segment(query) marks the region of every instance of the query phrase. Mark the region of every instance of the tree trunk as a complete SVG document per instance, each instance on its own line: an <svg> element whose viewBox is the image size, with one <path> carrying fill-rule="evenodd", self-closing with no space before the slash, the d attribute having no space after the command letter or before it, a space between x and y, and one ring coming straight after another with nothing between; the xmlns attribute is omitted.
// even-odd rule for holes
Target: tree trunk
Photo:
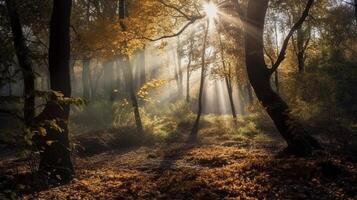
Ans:
<svg viewBox="0 0 357 200"><path fill-rule="evenodd" d="M7 70L8 78L9 76L8 87L8 93L11 98L13 92L12 91L12 84L11 75L10 66Z"/></svg>
<svg viewBox="0 0 357 200"><path fill-rule="evenodd" d="M133 77L131 68L130 64L129 59L130 58L127 57L123 58L124 72L126 80L127 85L127 89L129 92L130 99L132 103L134 110L135 121L137 130L138 133L142 133L144 132L140 115L138 102L137 99L133 81Z"/></svg>
<svg viewBox="0 0 357 200"><path fill-rule="evenodd" d="M90 90L91 92L90 85L90 59L87 59L87 58L82 61L83 68L82 73L82 80L83 94L83 98L87 100L90 100L91 98Z"/></svg>
<svg viewBox="0 0 357 200"><path fill-rule="evenodd" d="M279 94L280 93L279 82L279 74L277 69L274 73L274 80L277 94L278 93Z"/></svg>
<svg viewBox="0 0 357 200"><path fill-rule="evenodd" d="M71 58L70 61L70 72L71 78L70 76L71 81L72 95L76 90L77 89L73 89L77 86L75 75L74 68L76 60L73 58Z"/></svg>
<svg viewBox="0 0 357 200"><path fill-rule="evenodd" d="M177 51L178 67L178 97L181 98L182 98L183 94L183 76L182 69L181 54L180 52L182 49L179 36L178 35L177 42Z"/></svg>
<svg viewBox="0 0 357 200"><path fill-rule="evenodd" d="M103 66L100 70L100 71L95 73L96 75L94 79L92 72L89 67L88 80L89 78L90 92L90 96L92 100L95 99L97 99L97 93L99 82L104 73L105 67ZM97 59L96 65L98 65L98 61Z"/></svg>
<svg viewBox="0 0 357 200"><path fill-rule="evenodd" d="M134 108L134 113L137 131L137 132L142 134L144 133L140 115L138 101L137 102L136 91L134 90L133 77L132 72L130 64L129 58L127 55L123 55L123 65L124 75L125 75L129 93L133 108ZM128 13L127 12L127 4L126 0L119 0L119 18L122 20L126 18ZM125 25L121 20L120 25L123 31L127 31L125 30L127 29Z"/></svg>
<svg viewBox="0 0 357 200"><path fill-rule="evenodd" d="M177 97L179 97L180 93L179 95L180 89L180 83L178 69L178 58L177 51L173 50L172 53L174 64L174 77L176 82L177 88ZM167 55L167 65L170 66L170 57L171 56Z"/></svg>
<svg viewBox="0 0 357 200"><path fill-rule="evenodd" d="M16 5L14 0L6 0L6 6L9 16L14 45L19 64L23 74L24 82L24 119L26 126L30 126L35 114L35 93L34 95L35 87L35 77L33 71L33 67L29 56L30 53L28 48L25 43L25 39L23 33L19 16L16 9Z"/></svg>
<svg viewBox="0 0 357 200"><path fill-rule="evenodd" d="M252 87L250 83L247 83L245 87L246 87L246 89L248 96L248 104L251 105L253 104L254 99L253 98L253 94Z"/></svg>
<svg viewBox="0 0 357 200"><path fill-rule="evenodd" d="M265 18L269 0L250 0L248 4L245 32L246 65L249 79L258 98L276 126L282 136L288 144L287 150L291 153L298 155L306 155L312 152L313 148L318 147L317 141L307 134L297 121L290 116L290 109L283 99L276 93L272 89L270 83L271 72L267 67L264 59L263 42L263 34Z"/></svg>
<svg viewBox="0 0 357 200"><path fill-rule="evenodd" d="M239 85L238 88L238 93L240 105L241 113L243 115L247 114L246 113L246 109L245 107L246 103L246 99L244 95L244 91L245 91L243 86L241 85Z"/></svg>
<svg viewBox="0 0 357 200"><path fill-rule="evenodd" d="M235 107L233 99L233 91L231 82L228 77L225 77L225 80L228 94L231 108L233 120L234 124L237 125L237 116Z"/></svg>
<svg viewBox="0 0 357 200"><path fill-rule="evenodd" d="M143 49L139 51L138 56L138 68L137 66L139 77L138 76L139 81L139 85L138 88L140 88L145 84L146 80L146 68L145 63L146 65L145 60L145 49Z"/></svg>
<svg viewBox="0 0 357 200"><path fill-rule="evenodd" d="M191 69L191 65L193 57L193 53L194 49L193 48L194 44L193 33L191 33L190 38L189 45L190 45L188 62L187 66L186 77L187 75L186 83L187 81L186 86L186 102L189 103L190 101L190 79Z"/></svg>
<svg viewBox="0 0 357 200"><path fill-rule="evenodd" d="M224 53L224 49L221 36L221 33L219 33L219 42L220 46L221 60L224 73L227 90L229 98L232 114L233 120L233 124L236 125L237 125L237 117L234 103L233 98L233 94L231 78L230 79L231 74L230 69L228 69L228 73L227 75L227 70L225 62Z"/></svg>
<svg viewBox="0 0 357 200"><path fill-rule="evenodd" d="M74 174L74 169L70 157L68 121L70 108L70 105L66 104L61 106L54 102L49 102L42 113L37 117L36 121L52 120L56 120L62 131L55 130L51 127L47 127L47 134L43 139L42 151L39 169L52 178L62 182L66 182L70 181ZM50 82L51 90L62 92L65 97L70 97L71 95L69 62L70 58L70 31L69 31L72 0L54 0L51 20L50 24L49 61Z"/></svg>
<svg viewBox="0 0 357 200"><path fill-rule="evenodd" d="M201 73L200 86L199 90L198 105L198 109L197 116L192 129L191 132L191 138L195 140L197 137L198 130L199 126L199 123L202 112L202 97L204 85L205 77L205 73L206 69L205 64L206 66L205 59L205 53L206 49L207 41L209 26L209 20L207 20L207 23L204 37L202 53Z"/></svg>
<svg viewBox="0 0 357 200"><path fill-rule="evenodd" d="M304 32L301 26L297 31L297 39L296 37L297 43L297 53L298 69L299 73L303 73L305 71L304 54Z"/></svg>
<svg viewBox="0 0 357 200"><path fill-rule="evenodd" d="M192 59L192 50L189 55L189 58L187 66L186 77L186 102L189 103L190 101L190 72L191 68L190 70Z"/></svg>

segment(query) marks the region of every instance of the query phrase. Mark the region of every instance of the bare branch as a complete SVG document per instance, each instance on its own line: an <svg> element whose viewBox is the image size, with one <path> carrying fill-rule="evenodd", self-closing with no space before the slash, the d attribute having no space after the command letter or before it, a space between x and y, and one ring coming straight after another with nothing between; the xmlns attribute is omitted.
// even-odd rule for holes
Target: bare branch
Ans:
<svg viewBox="0 0 357 200"><path fill-rule="evenodd" d="M275 72L280 65L283 60L285 59L286 51L290 39L296 30L298 30L306 19L312 6L314 2L314 0L309 0L300 18L293 26L289 32L287 36L284 41L278 57L276 61L270 70L270 74L271 73Z"/></svg>
<svg viewBox="0 0 357 200"><path fill-rule="evenodd" d="M198 16L194 17L191 17L191 18L188 23L187 23L177 32L170 35L165 35L155 39L151 39L146 37L143 38L153 42L154 41L158 41L158 40L170 38L179 36L182 33L192 24L196 22L198 20L203 18L205 16Z"/></svg>
<svg viewBox="0 0 357 200"><path fill-rule="evenodd" d="M172 5L165 3L164 0L158 0L158 2L159 2L165 6L169 8L173 9L179 13L183 16L188 20L189 20L192 18L189 16L181 10L178 8Z"/></svg>
<svg viewBox="0 0 357 200"><path fill-rule="evenodd" d="M310 34L309 36L304 44L303 51L305 52L307 48L309 45L311 38Z"/></svg>
<svg viewBox="0 0 357 200"><path fill-rule="evenodd" d="M163 0L158 0L158 2L169 8L170 8L176 11L182 15L182 16L188 20L188 22L177 32L169 35L165 35L157 38L155 39L144 37L143 38L145 39L153 42L156 41L163 39L165 39L179 36L181 34L192 24L196 22L196 21L205 17L205 15L201 15L198 10L197 7L195 7L197 12L200 14L196 16L190 16L185 13L179 8L167 3Z"/></svg>
<svg viewBox="0 0 357 200"><path fill-rule="evenodd" d="M274 64L274 60L272 56L273 55L270 55L268 51L264 46L264 50L265 54L269 59L271 63L272 66Z"/></svg>

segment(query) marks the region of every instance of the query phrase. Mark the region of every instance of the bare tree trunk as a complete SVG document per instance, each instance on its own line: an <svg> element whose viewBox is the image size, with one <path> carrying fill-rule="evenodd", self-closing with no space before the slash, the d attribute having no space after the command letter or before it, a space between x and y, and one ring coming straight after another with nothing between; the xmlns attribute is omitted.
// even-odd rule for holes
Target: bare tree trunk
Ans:
<svg viewBox="0 0 357 200"><path fill-rule="evenodd" d="M279 82L279 74L277 69L274 73L274 80L277 94L278 93L279 94L280 93Z"/></svg>
<svg viewBox="0 0 357 200"><path fill-rule="evenodd" d="M246 87L246 89L248 96L248 101L249 105L252 105L254 100L253 98L253 94L252 87L250 83L247 83L245 87Z"/></svg>
<svg viewBox="0 0 357 200"><path fill-rule="evenodd" d="M178 35L177 40L177 51L178 67L178 94L179 98L182 98L183 94L183 75L182 70L181 53L182 49L181 45L180 38Z"/></svg>
<svg viewBox="0 0 357 200"><path fill-rule="evenodd" d="M139 51L138 60L138 68L139 78L138 76L139 80L139 85L138 89L139 88L145 84L146 80L146 71L145 54L145 48Z"/></svg>
<svg viewBox="0 0 357 200"><path fill-rule="evenodd" d="M86 58L82 61L82 68L83 66L82 75L82 80L83 94L83 98L87 100L89 100L91 99L90 84L90 59Z"/></svg>
<svg viewBox="0 0 357 200"><path fill-rule="evenodd" d="M319 147L317 141L307 134L297 121L290 116L290 109L283 99L276 93L272 89L270 83L271 72L268 69L264 59L263 34L265 20L265 16L268 6L269 0L250 0L248 4L245 32L246 65L249 79L253 87L258 98L278 129L280 133L287 143L289 152L298 155L305 155L310 154L313 148Z"/></svg>
<svg viewBox="0 0 357 200"><path fill-rule="evenodd" d="M190 52L189 56L188 65L187 63L186 79L186 102L189 103L190 101L190 74L192 58L192 52Z"/></svg>
<svg viewBox="0 0 357 200"><path fill-rule="evenodd" d="M229 98L232 114L233 120L233 124L236 125L237 125L237 118L236 111L233 99L233 92L231 78L230 79L231 73L230 68L228 69L228 73L227 75L227 71L224 54L224 49L221 36L221 34L219 31L219 38L220 48L221 60L224 73L227 90Z"/></svg>
<svg viewBox="0 0 357 200"><path fill-rule="evenodd" d="M14 0L6 0L6 6L9 16L14 45L19 64L23 74L24 82L24 119L26 126L30 126L35 114L35 93L34 95L35 87L35 77L33 71L33 67L29 56L30 53L28 48L25 43L25 39L23 33L19 16L16 9L16 5Z"/></svg>
<svg viewBox="0 0 357 200"><path fill-rule="evenodd" d="M142 123L139 110L139 107L135 91L133 81L133 77L131 68L130 64L129 59L130 58L126 57L124 59L123 57L124 70L123 68L125 76L127 85L127 89L129 92L130 99L132 103L134 110L135 121L138 134L139 133L144 133Z"/></svg>
<svg viewBox="0 0 357 200"><path fill-rule="evenodd" d="M238 86L238 91L239 95L238 93L239 98L241 113L243 115L247 114L246 113L246 105L245 107L246 102L246 98L244 96L244 91L245 91L243 86L241 85Z"/></svg>
<svg viewBox="0 0 357 200"><path fill-rule="evenodd" d="M196 139L199 127L199 123L202 112L202 97L204 85L205 77L206 65L205 60L205 56L207 41L209 26L209 20L207 20L207 23L204 37L202 53L201 73L200 86L199 90L198 105L198 109L197 116L190 134L192 138L192 139Z"/></svg>
<svg viewBox="0 0 357 200"><path fill-rule="evenodd" d="M235 107L233 99L233 93L232 84L230 80L229 81L229 77L225 77L225 80L228 94L231 108L233 120L234 124L237 125L237 116Z"/></svg>
<svg viewBox="0 0 357 200"><path fill-rule="evenodd" d="M97 93L98 85L99 85L98 83L101 78L102 77L104 73L105 67L101 67L103 68L98 72L96 74L95 80L91 71L89 67L89 71L88 76L90 88L90 95L91 99L96 99L97 97ZM98 66L98 59L96 63Z"/></svg>
<svg viewBox="0 0 357 200"><path fill-rule="evenodd" d="M76 60L73 58L71 58L70 61L70 67L71 83L72 93L77 90L73 89L77 86L75 75L74 68Z"/></svg>
<svg viewBox="0 0 357 200"><path fill-rule="evenodd" d="M11 76L10 67L9 69L8 67L7 72L9 78L8 85L8 92L9 96L12 96L12 83Z"/></svg>
<svg viewBox="0 0 357 200"><path fill-rule="evenodd" d="M135 120L136 124L137 132L143 134L144 132L140 115L138 101L137 102L136 91L134 90L133 77L132 72L130 64L129 57L127 56L123 56L124 73L126 78L126 83L128 84L128 88L130 97L134 111ZM127 16L127 5L126 0L119 0L119 17L121 20L126 18ZM127 29L124 23L122 22L121 21L120 25L124 32Z"/></svg>
<svg viewBox="0 0 357 200"><path fill-rule="evenodd" d="M275 19L274 24L274 30L275 36L276 56L280 55L279 54L279 49L278 32L277 22ZM276 91L279 95L280 91L279 84L279 72L277 68L274 74L274 79L276 90Z"/></svg>
<svg viewBox="0 0 357 200"><path fill-rule="evenodd" d="M47 135L42 137L42 145L43 151L40 162L39 169L52 178L62 182L68 182L73 178L74 170L70 156L68 121L70 108L70 105L66 104L61 106L54 102L49 102L42 113L35 120L39 122L46 120L56 120L58 125L62 130L61 132L50 127L47 127ZM70 97L71 93L69 61L70 59L70 31L69 31L72 0L54 0L50 27L49 66L51 90L62 92L65 97Z"/></svg>
<svg viewBox="0 0 357 200"><path fill-rule="evenodd" d="M194 43L193 34L191 33L189 44L190 48L189 51L189 55L186 74L186 82L187 80L186 87L186 102L189 103L190 101L190 79L191 69L191 65L193 57L193 51L194 51L193 47Z"/></svg>
<svg viewBox="0 0 357 200"><path fill-rule="evenodd" d="M177 95L179 98L180 92L180 82L178 70L178 55L174 53L176 53L178 52L174 50L173 49L172 54L174 61L174 77L176 82L177 88ZM170 63L170 58L168 54L167 56L167 65L171 64Z"/></svg>
<svg viewBox="0 0 357 200"><path fill-rule="evenodd" d="M302 27L300 27L297 31L297 51L298 69L299 73L303 73L305 71L304 52L304 33L302 29Z"/></svg>

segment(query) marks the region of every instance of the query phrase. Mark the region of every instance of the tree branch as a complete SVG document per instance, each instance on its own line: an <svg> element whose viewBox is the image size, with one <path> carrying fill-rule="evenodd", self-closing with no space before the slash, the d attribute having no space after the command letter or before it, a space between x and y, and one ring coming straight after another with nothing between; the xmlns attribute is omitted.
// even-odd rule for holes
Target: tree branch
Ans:
<svg viewBox="0 0 357 200"><path fill-rule="evenodd" d="M145 37L143 38L153 42L156 41L163 39L169 38L176 37L178 36L186 30L190 25L194 23L198 20L203 18L205 16L197 16L195 17L191 17L191 18L188 23L187 23L177 32L170 35L166 35L159 37L155 39L152 39L150 38Z"/></svg>
<svg viewBox="0 0 357 200"><path fill-rule="evenodd" d="M265 54L269 59L271 63L272 66L274 64L274 60L272 56L271 56L268 51L264 46L264 50Z"/></svg>
<svg viewBox="0 0 357 200"><path fill-rule="evenodd" d="M291 38L295 31L299 29L307 17L312 6L314 2L314 0L309 0L300 18L293 26L289 32L287 36L284 41L278 57L276 61L270 70L270 72L271 74L275 72L285 58L286 52L290 38Z"/></svg>
<svg viewBox="0 0 357 200"><path fill-rule="evenodd" d="M176 11L186 18L188 20L189 20L192 18L188 16L188 15L178 8L172 5L165 3L164 0L158 0L158 2L159 2L165 6L172 9Z"/></svg>
<svg viewBox="0 0 357 200"><path fill-rule="evenodd" d="M182 17L186 18L188 21L178 32L168 35L166 35L159 37L155 39L144 37L143 38L145 39L153 42L156 41L163 39L175 37L179 36L182 33L192 24L196 22L196 21L205 17L205 15L201 15L197 7L195 5L196 10L198 13L198 15L194 16L190 16L188 15L179 8L173 5L167 3L163 0L158 0L158 2L169 8L170 8L182 15Z"/></svg>

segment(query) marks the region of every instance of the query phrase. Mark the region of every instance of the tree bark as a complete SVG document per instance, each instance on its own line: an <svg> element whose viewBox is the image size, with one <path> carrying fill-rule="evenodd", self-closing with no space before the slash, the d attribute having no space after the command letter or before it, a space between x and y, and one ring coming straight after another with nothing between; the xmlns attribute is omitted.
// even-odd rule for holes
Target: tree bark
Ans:
<svg viewBox="0 0 357 200"><path fill-rule="evenodd" d="M181 98L182 98L183 94L183 77L182 68L181 55L180 51L182 50L181 47L182 49L181 45L180 38L178 35L177 40L177 51L178 67L178 97Z"/></svg>
<svg viewBox="0 0 357 200"><path fill-rule="evenodd" d="M207 20L206 31L205 29L203 44L202 54L201 73L200 84L198 102L198 109L197 116L190 134L192 139L194 139L194 141L197 137L199 127L199 123L202 112L202 97L204 85L205 78L206 64L205 60L205 56L207 41L209 26L209 20Z"/></svg>
<svg viewBox="0 0 357 200"><path fill-rule="evenodd" d="M298 64L298 71L299 73L303 73L305 70L305 60L304 55L305 53L304 48L305 50L304 43L304 32L301 26L297 31L297 39L296 37L297 43L297 52L296 52Z"/></svg>
<svg viewBox="0 0 357 200"><path fill-rule="evenodd" d="M67 182L71 180L74 174L74 170L70 156L68 121L70 109L70 105L66 104L61 106L54 102L49 102L46 106L44 110L35 120L39 122L46 120L56 120L62 131L55 130L50 127L46 127L47 131L47 135L43 139L42 145L43 151L40 162L39 169L52 178L62 182ZM64 97L70 97L71 95L69 60L70 60L70 31L69 31L72 2L71 0L54 0L51 20L50 25L49 60L50 84L51 90L63 93Z"/></svg>
<svg viewBox="0 0 357 200"><path fill-rule="evenodd" d="M12 91L12 76L10 66L8 66L6 70L6 71L8 78L8 84L7 82L8 88L8 96L9 96L11 97L13 92ZM1 89L1 85L0 87Z"/></svg>
<svg viewBox="0 0 357 200"><path fill-rule="evenodd" d="M237 124L237 116L235 107L233 99L233 93L232 84L228 77L225 77L225 80L228 94L231 108L233 120L233 122L236 126Z"/></svg>
<svg viewBox="0 0 357 200"><path fill-rule="evenodd" d="M190 82L191 68L191 64L193 59L194 45L194 37L192 31L190 36L189 43L189 51L187 67L186 76L186 102L189 103L190 101Z"/></svg>
<svg viewBox="0 0 357 200"><path fill-rule="evenodd" d="M246 89L248 96L248 104L251 105L253 104L254 99L253 98L253 94L252 87L250 83L247 83L245 87L246 87Z"/></svg>
<svg viewBox="0 0 357 200"><path fill-rule="evenodd" d="M84 59L82 62L83 69L82 72L82 78L83 94L83 98L87 100L90 100L91 98L90 90L91 92L90 83L90 59Z"/></svg>
<svg viewBox="0 0 357 200"><path fill-rule="evenodd" d="M248 76L254 90L258 98L269 115L282 136L288 144L287 152L297 155L307 155L311 153L313 149L318 147L317 141L307 134L305 130L301 127L297 121L290 116L290 110L288 106L282 98L277 93L272 90L270 83L271 71L268 69L264 59L263 34L265 20L265 16L268 6L269 0L250 0L248 4L246 21L245 24L245 39L246 61Z"/></svg>
<svg viewBox="0 0 357 200"><path fill-rule="evenodd" d="M279 74L278 70L279 69L275 70L274 75L274 79L276 90L276 91L279 95L280 92L279 81Z"/></svg>
<svg viewBox="0 0 357 200"><path fill-rule="evenodd" d="M173 58L174 62L174 77L176 82L177 88L177 97L181 96L180 95L180 80L178 70L178 56L177 51L173 50L172 53ZM167 56L167 65L171 64L170 63L170 58L168 54Z"/></svg>
<svg viewBox="0 0 357 200"><path fill-rule="evenodd" d="M126 57L124 58L123 58L124 72L126 80L127 85L127 89L129 92L130 99L132 103L132 105L134 109L134 114L137 131L137 132L142 134L144 132L143 129L141 118L139 110L139 107L136 95L134 88L133 77L131 68L130 64L129 59L130 58Z"/></svg>
<svg viewBox="0 0 357 200"><path fill-rule="evenodd" d="M238 94L240 105L239 103L241 111L241 115L245 115L246 113L246 99L244 95L244 91L245 91L243 86L241 85L239 85L238 88Z"/></svg>
<svg viewBox="0 0 357 200"><path fill-rule="evenodd" d="M6 6L9 16L14 45L19 64L23 74L24 82L24 119L26 126L30 126L35 114L35 93L34 95L35 87L35 77L33 71L33 67L29 56L30 53L28 47L26 46L25 39L23 33L19 16L17 12L16 5L14 0L6 0Z"/></svg>
<svg viewBox="0 0 357 200"><path fill-rule="evenodd" d="M145 52L145 48L141 50L138 53L138 62L137 66L138 64L137 70L138 68L138 74L139 84L138 88L140 88L145 84L146 80L146 73Z"/></svg>
<svg viewBox="0 0 357 200"><path fill-rule="evenodd" d="M190 74L192 58L192 47L191 47L189 55L189 58L187 66L186 77L186 102L189 103L190 101Z"/></svg>
<svg viewBox="0 0 357 200"><path fill-rule="evenodd" d="M231 108L233 120L233 124L236 125L237 125L237 118L236 111L233 99L233 91L232 86L230 69L228 69L228 73L227 75L227 70L224 55L224 49L221 36L221 33L219 33L219 40L220 48L221 60L224 73L224 76L226 84L228 94Z"/></svg>
<svg viewBox="0 0 357 200"><path fill-rule="evenodd" d="M76 61L74 58L71 58L70 61L70 75L71 83L72 93L74 93L75 89L74 89L76 86L77 85L75 75L74 68Z"/></svg>
<svg viewBox="0 0 357 200"><path fill-rule="evenodd" d="M126 78L127 88L129 91L129 95L134 109L134 113L137 131L138 133L143 134L144 132L140 115L138 101L137 102L136 92L134 87L132 70L131 69L129 58L127 55L123 55L122 61L124 69L124 74ZM127 11L127 4L126 0L119 0L119 18L122 20L126 18L128 14ZM126 31L127 28L123 22L121 20L120 25L123 31Z"/></svg>

